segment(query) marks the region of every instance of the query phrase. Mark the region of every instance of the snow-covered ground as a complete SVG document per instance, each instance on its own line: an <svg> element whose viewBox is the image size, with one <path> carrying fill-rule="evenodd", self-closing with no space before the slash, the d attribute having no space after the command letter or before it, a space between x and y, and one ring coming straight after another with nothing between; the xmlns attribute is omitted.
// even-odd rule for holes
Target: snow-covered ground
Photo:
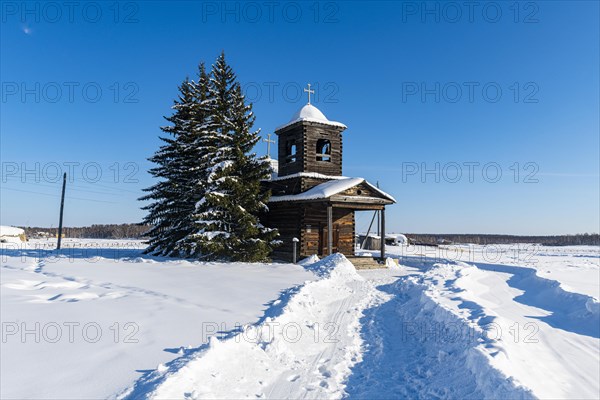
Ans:
<svg viewBox="0 0 600 400"><path fill-rule="evenodd" d="M388 254L399 261L399 266L390 269L357 271L341 254L297 266L286 264L221 264L199 263L142 256L140 242L83 241L57 257L52 251L35 249L41 242L29 242L29 250L7 249L2 252L1 287L2 334L1 398L299 398L600 398L600 330L600 250L595 247L540 247L523 245L505 246L388 247Z"/></svg>
<svg viewBox="0 0 600 400"><path fill-rule="evenodd" d="M45 241L30 241L26 250L18 250L19 245L3 244L0 278L2 334L0 376L2 399L15 398L95 399L108 397L123 390L148 371L181 355L183 347L195 348L206 342L211 332L234 329L235 325L253 322L262 316L265 308L284 291L313 277L300 266L286 264L218 264L159 259L142 255L143 244L138 241L67 240L63 244L63 255L56 257L51 250L56 244Z"/></svg>
<svg viewBox="0 0 600 400"><path fill-rule="evenodd" d="M493 384L488 371L495 370L507 377L516 386L528 389L533 396L541 398L600 398L600 323L599 316L600 280L600 249L596 247L546 247L520 244L501 246L388 247L388 251L406 268L415 268L419 271L384 288L391 294L390 307L396 302L396 311L407 316L403 321L408 321L399 333L418 338L418 342L433 342L433 348L439 347L443 358L456 356L452 347L458 343L462 347L471 342L466 367L479 375L476 380L478 388ZM491 397L519 397L499 394ZM415 298L420 295L421 311ZM386 351L398 346L395 341ZM426 345L426 350L430 352L432 345Z"/></svg>

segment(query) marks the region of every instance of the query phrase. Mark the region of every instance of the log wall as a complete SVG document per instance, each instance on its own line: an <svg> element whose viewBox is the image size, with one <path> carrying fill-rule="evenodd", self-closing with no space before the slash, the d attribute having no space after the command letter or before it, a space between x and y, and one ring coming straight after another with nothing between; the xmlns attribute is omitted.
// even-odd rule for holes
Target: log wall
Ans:
<svg viewBox="0 0 600 400"><path fill-rule="evenodd" d="M301 177L295 177L293 178L280 180L264 181L262 182L263 186L271 191L272 196L285 195L293 194L297 194L304 191L303 186L303 182Z"/></svg>
<svg viewBox="0 0 600 400"><path fill-rule="evenodd" d="M342 137L341 130L335 127L318 124L304 125L304 142L303 146L304 152L304 171L320 173L325 175L342 176ZM319 139L325 139L329 140L331 144L330 161L317 160L317 143Z"/></svg>
<svg viewBox="0 0 600 400"><path fill-rule="evenodd" d="M265 226L279 229L280 236L277 238L282 241L282 245L275 248L271 257L275 260L291 261L293 252L292 241L293 237L301 238L300 230L301 222L301 209L296 203L286 202L280 203L269 203L269 212L261 216L261 220Z"/></svg>
<svg viewBox="0 0 600 400"><path fill-rule="evenodd" d="M304 166L305 144L303 139L304 131L302 124L295 124L280 131L276 132L278 136L278 176L284 176L304 171ZM295 143L296 147L296 157L294 162L289 162L289 159L287 155L287 148L290 143Z"/></svg>
<svg viewBox="0 0 600 400"><path fill-rule="evenodd" d="M283 176L301 172L314 172L326 175L332 175L337 176L342 175L342 128L333 126L310 122L302 121L276 132L278 136L278 148L279 176ZM330 161L317 160L317 143L319 139L325 139L329 140L331 144ZM290 163L287 154L287 149L290 143L295 143L297 151L295 161Z"/></svg>
<svg viewBox="0 0 600 400"><path fill-rule="evenodd" d="M302 206L301 245L300 253L303 258L314 254L321 256L327 255L327 203L309 204ZM354 255L354 240L355 230L354 211L350 209L341 209L333 207L333 251L342 253L346 255Z"/></svg>

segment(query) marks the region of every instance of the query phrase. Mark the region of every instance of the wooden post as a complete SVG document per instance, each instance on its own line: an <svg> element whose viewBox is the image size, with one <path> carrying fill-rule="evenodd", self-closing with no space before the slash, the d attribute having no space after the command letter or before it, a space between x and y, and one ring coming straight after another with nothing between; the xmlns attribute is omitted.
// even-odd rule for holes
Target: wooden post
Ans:
<svg viewBox="0 0 600 400"><path fill-rule="evenodd" d="M333 230L332 217L332 206L328 204L327 211L327 218L328 234L327 241L328 255L332 255Z"/></svg>
<svg viewBox="0 0 600 400"><path fill-rule="evenodd" d="M58 230L58 235L57 250L60 250L61 248L62 231L63 221L64 199L65 195L66 181L67 174L65 172L63 175L63 180L62 191L60 209L59 225Z"/></svg>
<svg viewBox="0 0 600 400"><path fill-rule="evenodd" d="M380 234L381 258L383 260L385 260L385 208L384 206L381 210L381 236Z"/></svg>
<svg viewBox="0 0 600 400"><path fill-rule="evenodd" d="M296 264L297 262L297 246L299 242L299 239L295 237L292 239L293 247L293 264Z"/></svg>

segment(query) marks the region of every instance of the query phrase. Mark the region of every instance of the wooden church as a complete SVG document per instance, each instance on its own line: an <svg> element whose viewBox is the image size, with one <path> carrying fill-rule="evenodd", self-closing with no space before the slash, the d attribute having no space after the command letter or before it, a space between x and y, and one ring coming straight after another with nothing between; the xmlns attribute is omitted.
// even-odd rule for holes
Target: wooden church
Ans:
<svg viewBox="0 0 600 400"><path fill-rule="evenodd" d="M273 259L291 261L293 256L293 245L297 246L298 260L312 255L324 256L339 252L347 256L353 256L355 249L355 211L380 210L381 235L385 238L385 206L395 203L394 198L363 179L346 177L342 175L343 131L347 128L344 124L328 120L323 113L310 103L310 84L307 91L309 96L308 102L293 116L289 122L277 128L275 132L278 137L276 172L270 180L262 182L272 193L269 204L269 212L261 218L265 225L279 230L282 243L272 254ZM384 241L381 240L381 258L385 257ZM299 243L294 243L294 238L298 239Z"/></svg>

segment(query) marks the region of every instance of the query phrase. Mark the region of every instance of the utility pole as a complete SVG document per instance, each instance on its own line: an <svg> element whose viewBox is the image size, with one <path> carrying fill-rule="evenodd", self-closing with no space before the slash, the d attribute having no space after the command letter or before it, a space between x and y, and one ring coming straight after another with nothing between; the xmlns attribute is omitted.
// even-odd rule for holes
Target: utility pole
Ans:
<svg viewBox="0 0 600 400"><path fill-rule="evenodd" d="M380 236L380 216L379 211L375 211L375 212L377 216L377 236ZM377 188L379 188L379 181L377 181L376 184Z"/></svg>
<svg viewBox="0 0 600 400"><path fill-rule="evenodd" d="M59 225L58 230L58 235L57 250L60 250L61 248L62 231L63 221L64 199L65 197L66 179L67 177L66 171L63 175L63 180L62 191L60 209Z"/></svg>

